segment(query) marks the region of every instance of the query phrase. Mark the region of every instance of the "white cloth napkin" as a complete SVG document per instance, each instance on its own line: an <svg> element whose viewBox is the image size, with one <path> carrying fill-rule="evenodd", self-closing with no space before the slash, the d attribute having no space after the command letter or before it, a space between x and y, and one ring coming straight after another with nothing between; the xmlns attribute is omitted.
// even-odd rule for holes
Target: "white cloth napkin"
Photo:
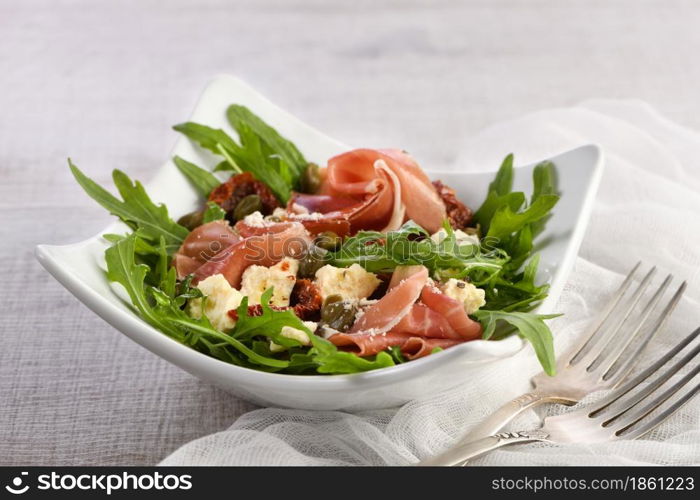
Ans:
<svg viewBox="0 0 700 500"><path fill-rule="evenodd" d="M591 100L572 108L541 111L489 128L466 142L454 169L494 169L508 152L515 152L516 163L529 163L586 143L598 143L606 153L606 168L589 228L573 271L557 308L566 315L553 323L557 353L566 348L583 330L624 274L640 259L689 282L688 291L664 333L652 342L637 367L643 367L700 324L700 166L700 135L666 120L646 104L636 101ZM162 465L406 465L447 448L459 435L503 403L529 389L528 378L539 370L530 348L515 357L485 368L482 377L464 386L394 409L358 413L298 411L272 408L256 410L239 418L229 429L188 443L163 460ZM473 461L473 465L551 465L700 464L700 398L695 398L673 417L641 440L588 445L570 444L562 445L524 444L498 450ZM532 428L544 416L569 410L565 406L553 405L521 415L509 428Z"/></svg>

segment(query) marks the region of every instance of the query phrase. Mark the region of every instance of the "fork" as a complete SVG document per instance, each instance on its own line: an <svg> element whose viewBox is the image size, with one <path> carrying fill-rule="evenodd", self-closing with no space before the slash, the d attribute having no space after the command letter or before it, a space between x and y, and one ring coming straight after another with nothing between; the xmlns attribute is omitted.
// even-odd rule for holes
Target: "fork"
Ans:
<svg viewBox="0 0 700 500"><path fill-rule="evenodd" d="M545 418L542 428L532 430L500 433L471 442L462 443L438 456L422 461L418 465L426 466L441 465L456 465L490 451L510 444L536 441L551 443L591 443L612 441L622 439L635 439L644 435L659 425L677 411L700 391L700 381L671 404L664 404L691 381L700 371L700 363L658 395L652 395L669 379L692 361L700 351L700 343L667 370L645 386L640 385L700 335L699 327L653 364L636 376L602 399L587 407L561 415ZM657 409L661 410L651 418L643 420ZM640 387L640 391L632 392Z"/></svg>
<svg viewBox="0 0 700 500"><path fill-rule="evenodd" d="M531 379L534 389L505 404L461 438L457 442L469 442L496 433L516 416L525 410L546 403L575 404L586 395L598 390L614 388L628 375L634 364L655 333L662 329L667 319L678 303L686 287L685 281L681 284L661 312L653 321L653 326L641 335L633 348L627 349L629 345L649 321L653 311L674 277L668 275L639 314L632 315L656 272L656 267L652 267L638 285L627 302L623 303L622 298L630 287L642 262L638 262L623 281L593 326L576 346L557 359L557 371L555 376L550 376L542 372Z"/></svg>

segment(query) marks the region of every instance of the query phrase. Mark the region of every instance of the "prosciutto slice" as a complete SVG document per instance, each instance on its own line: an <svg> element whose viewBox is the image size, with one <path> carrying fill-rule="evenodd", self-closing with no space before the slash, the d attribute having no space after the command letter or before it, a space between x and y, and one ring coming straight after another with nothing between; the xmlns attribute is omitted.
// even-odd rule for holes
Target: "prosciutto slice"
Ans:
<svg viewBox="0 0 700 500"><path fill-rule="evenodd" d="M329 337L328 340L337 346L354 353L361 357L370 356L385 350L390 347L404 345L409 338L411 338L410 334L395 333L373 334L366 332L361 333L338 333Z"/></svg>
<svg viewBox="0 0 700 500"><path fill-rule="evenodd" d="M426 356L432 353L433 349L439 347L445 349L461 343L463 341L448 339L422 338L421 337L410 337L401 347L401 351L407 358L411 360Z"/></svg>
<svg viewBox="0 0 700 500"><path fill-rule="evenodd" d="M375 335L366 332L353 334L343 333L337 333L330 337L329 341L346 351L354 353L361 357L371 356L397 345L408 359L416 359L431 354L434 348L438 347L446 349L462 342L458 340L446 339L436 339L413 336L409 334L393 332Z"/></svg>
<svg viewBox="0 0 700 500"><path fill-rule="evenodd" d="M215 274L223 274L231 286L235 288L239 287L242 275L246 268L254 264L269 267L287 257L299 258L304 252L310 241L310 237L303 225L297 222L288 222L262 226L241 226L246 236L237 243L226 248L215 255L195 271L195 283Z"/></svg>
<svg viewBox="0 0 700 500"><path fill-rule="evenodd" d="M471 319L467 314L462 303L444 294L437 288L431 284L427 284L422 290L421 295L421 302L440 315L444 317L457 334L464 340L473 340L481 337L482 331L481 324Z"/></svg>
<svg viewBox="0 0 700 500"><path fill-rule="evenodd" d="M351 326L349 333L364 332L371 332L375 334L387 332L397 325L411 310L426 284L428 277L428 269L423 266L411 266L415 268L412 274L388 290L386 294L374 304L368 307L357 321Z"/></svg>
<svg viewBox="0 0 700 500"><path fill-rule="evenodd" d="M422 303L415 303L411 309L396 325L391 332L396 332L414 335L420 337L450 339L460 342L464 340L462 336L454 330L446 318Z"/></svg>
<svg viewBox="0 0 700 500"><path fill-rule="evenodd" d="M388 167L396 174L403 188L402 200L406 210L406 216L431 233L438 231L441 227L443 221L447 216L445 204L439 195L426 174L409 155L399 150L386 149L377 152L383 156Z"/></svg>
<svg viewBox="0 0 700 500"><path fill-rule="evenodd" d="M221 251L240 241L240 238L229 225L227 221L220 220L210 222L196 228L189 234L173 257L173 264L180 279L194 272L202 265Z"/></svg>
<svg viewBox="0 0 700 500"><path fill-rule="evenodd" d="M426 175L409 155L397 150L356 149L330 159L325 174L325 178L319 194L294 194L287 208L291 211L298 211L298 207L303 207L310 212L318 212L335 218L346 217L353 233L362 229L386 231L398 228L408 217L430 232L437 232L446 216L446 206Z"/></svg>

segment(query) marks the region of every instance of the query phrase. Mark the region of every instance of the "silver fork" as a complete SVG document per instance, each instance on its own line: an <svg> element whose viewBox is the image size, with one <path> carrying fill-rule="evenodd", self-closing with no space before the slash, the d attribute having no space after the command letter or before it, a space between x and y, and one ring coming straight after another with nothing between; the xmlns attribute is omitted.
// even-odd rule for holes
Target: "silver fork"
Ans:
<svg viewBox="0 0 700 500"><path fill-rule="evenodd" d="M652 313L673 279L669 274L650 299L641 313L632 315L656 272L655 266L646 274L627 301L623 303L622 299L630 287L641 263L637 263L624 280L600 315L599 319L575 347L557 359L557 374L551 377L543 372L530 379L535 390L524 394L505 404L461 438L457 442L469 442L496 433L522 411L546 403L575 404L586 395L598 390L615 387L626 377L654 334L663 328L667 319L676 306L686 287L686 282L682 283L654 320L650 320ZM645 325L652 321L654 325L638 337L633 348L627 349Z"/></svg>
<svg viewBox="0 0 700 500"><path fill-rule="evenodd" d="M438 456L425 460L418 464L423 466L446 465L456 465L490 451L510 444L536 441L552 443L589 443L638 438L655 428L678 410L700 391L699 381L672 403L668 401L694 378L700 371L700 363L658 395L654 393L675 374L692 361L700 351L700 342L678 361L643 388L642 383L700 335L700 327L653 364L604 398L587 407L561 415L545 418L543 426L535 430L499 433L471 442L463 443ZM660 411L651 417L655 409Z"/></svg>

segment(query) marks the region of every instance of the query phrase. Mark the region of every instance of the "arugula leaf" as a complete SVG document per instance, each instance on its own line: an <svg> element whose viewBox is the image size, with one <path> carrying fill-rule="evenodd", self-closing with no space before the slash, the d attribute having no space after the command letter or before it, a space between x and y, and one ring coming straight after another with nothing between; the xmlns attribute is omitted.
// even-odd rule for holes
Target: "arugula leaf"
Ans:
<svg viewBox="0 0 700 500"><path fill-rule="evenodd" d="M388 352L391 356L396 364L400 364L406 362L407 360L403 354L401 350L400 346L392 346L387 349Z"/></svg>
<svg viewBox="0 0 700 500"><path fill-rule="evenodd" d="M280 160L291 170L290 177L292 184L296 184L296 181L302 173L308 163L302 154L293 143L281 136L280 134L247 108L243 106L234 104L229 107L227 111L227 117L233 128L241 135L241 130L248 130L259 138L260 142L265 144L270 151L279 156Z"/></svg>
<svg viewBox="0 0 700 500"><path fill-rule="evenodd" d="M539 197L545 195L557 195L556 180L556 171L553 162L546 161L536 166L533 171L533 191L530 204L534 204ZM552 215L547 215L538 221L531 224L533 236L537 236L544 228L546 221Z"/></svg>
<svg viewBox="0 0 700 500"><path fill-rule="evenodd" d="M219 154L216 144L220 144L225 148L233 150L237 145L229 135L221 129L217 129L204 125L192 122L186 122L173 126L173 129L183 134L193 141L197 143L202 147L209 150L215 154Z"/></svg>
<svg viewBox="0 0 700 500"><path fill-rule="evenodd" d="M222 209L219 205L214 202L207 202L206 207L202 220L204 224L217 220L223 220L226 215L226 211Z"/></svg>
<svg viewBox="0 0 700 500"><path fill-rule="evenodd" d="M158 242L161 236L165 239L167 249L169 254L174 253L180 246L182 242L189 232L186 228L178 224L169 217L167 209L164 205L156 205L151 201L142 185L137 181L133 182L126 174L118 170L113 170L113 180L123 200L120 200L83 174L69 159L69 164L71 171L75 178L88 195L113 214L119 218L133 229L139 229L142 237L152 244Z"/></svg>
<svg viewBox="0 0 700 500"><path fill-rule="evenodd" d="M155 309L146 292L145 279L150 270L146 264L138 264L135 259L136 235L132 233L106 250L105 257L107 268L107 277L110 281L119 283L125 290L129 296L133 305L144 320L155 327L179 341L184 341L184 336L180 330L169 325Z"/></svg>
<svg viewBox="0 0 700 500"><path fill-rule="evenodd" d="M434 277L446 278L451 277L460 278L469 277L475 284L483 282L499 272L507 261L507 256L497 250L485 253L475 244L458 244L451 228L447 229L447 237L438 243L431 239L426 231L411 220L397 230L384 233L373 231L361 231L344 242L340 250L329 254L331 264L338 267L348 267L356 262L370 272L390 272L398 266L413 265L425 265Z"/></svg>
<svg viewBox="0 0 700 500"><path fill-rule="evenodd" d="M509 194L512 190L513 178L513 169L514 155L511 153L505 157L493 181L489 185L489 191L501 196Z"/></svg>
<svg viewBox="0 0 700 500"><path fill-rule="evenodd" d="M321 337L313 335L311 339L313 346L309 352L317 366L318 373L329 374L345 374L362 372L392 366L395 364L390 354L384 351L378 353L373 359L367 358L362 358L350 352L339 351L336 346L329 341Z"/></svg>
<svg viewBox="0 0 700 500"><path fill-rule="evenodd" d="M479 310L471 314L483 325L483 338L487 340L493 336L498 322L508 323L516 329L519 335L527 340L532 344L538 359L547 374L554 375L556 371L556 364L555 360L552 335L550 330L543 320L556 317L559 315L541 315L524 312L513 312L499 311Z"/></svg>
<svg viewBox="0 0 700 500"><path fill-rule="evenodd" d="M221 184L218 178L210 172L192 163L185 160L178 156L174 156L173 161L177 167L195 188L202 197L208 198L211 191Z"/></svg>
<svg viewBox="0 0 700 500"><path fill-rule="evenodd" d="M535 200L529 207L522 211L516 212L507 204L498 208L494 214L490 222L487 234L487 238L503 239L533 223L538 221L547 216L559 199L559 196L551 194L541 194Z"/></svg>
<svg viewBox="0 0 700 500"><path fill-rule="evenodd" d="M168 292L146 285L145 278L150 269L147 265L136 263L135 252L137 235L133 233L116 243L106 251L105 256L108 270L106 275L110 281L117 282L125 289L138 313L148 323L182 343L199 349L203 349L216 357L224 358L228 361L238 359L227 350L233 348L245 357L249 362L275 369L281 369L288 366L290 362L260 355L239 340L214 328L205 316L200 319L195 319L187 315L181 308L186 298L202 295L194 294L187 280L180 285L181 295L175 296L175 274L173 269L167 271L164 280Z"/></svg>
<svg viewBox="0 0 700 500"><path fill-rule="evenodd" d="M234 171L249 171L259 180L265 182L270 189L281 202L286 203L291 195L291 191L295 184L285 174L287 168L273 152L249 128L243 126L238 130L241 145L230 149L219 144L218 150L228 161Z"/></svg>
<svg viewBox="0 0 700 500"><path fill-rule="evenodd" d="M298 346L302 344L297 340L282 336L281 331L283 327L288 326L305 332L310 336L314 335L291 310L274 310L270 307L269 303L273 293L273 288L268 288L262 295L260 300L261 308L261 314L253 316L248 314L248 297L244 297L237 309L238 320L231 334L234 338L244 342L252 340L255 336L263 336L268 337L274 342L285 347Z"/></svg>
<svg viewBox="0 0 700 500"><path fill-rule="evenodd" d="M211 152L224 157L225 161L218 164L213 171L230 170L237 172L250 172L260 181L265 182L281 203L286 204L291 195L291 191L298 187L300 177L307 164L303 156L295 146L248 109L239 105L231 105L227 111L227 116L232 126L238 135L238 143L224 131L192 122L188 122L172 127Z"/></svg>

